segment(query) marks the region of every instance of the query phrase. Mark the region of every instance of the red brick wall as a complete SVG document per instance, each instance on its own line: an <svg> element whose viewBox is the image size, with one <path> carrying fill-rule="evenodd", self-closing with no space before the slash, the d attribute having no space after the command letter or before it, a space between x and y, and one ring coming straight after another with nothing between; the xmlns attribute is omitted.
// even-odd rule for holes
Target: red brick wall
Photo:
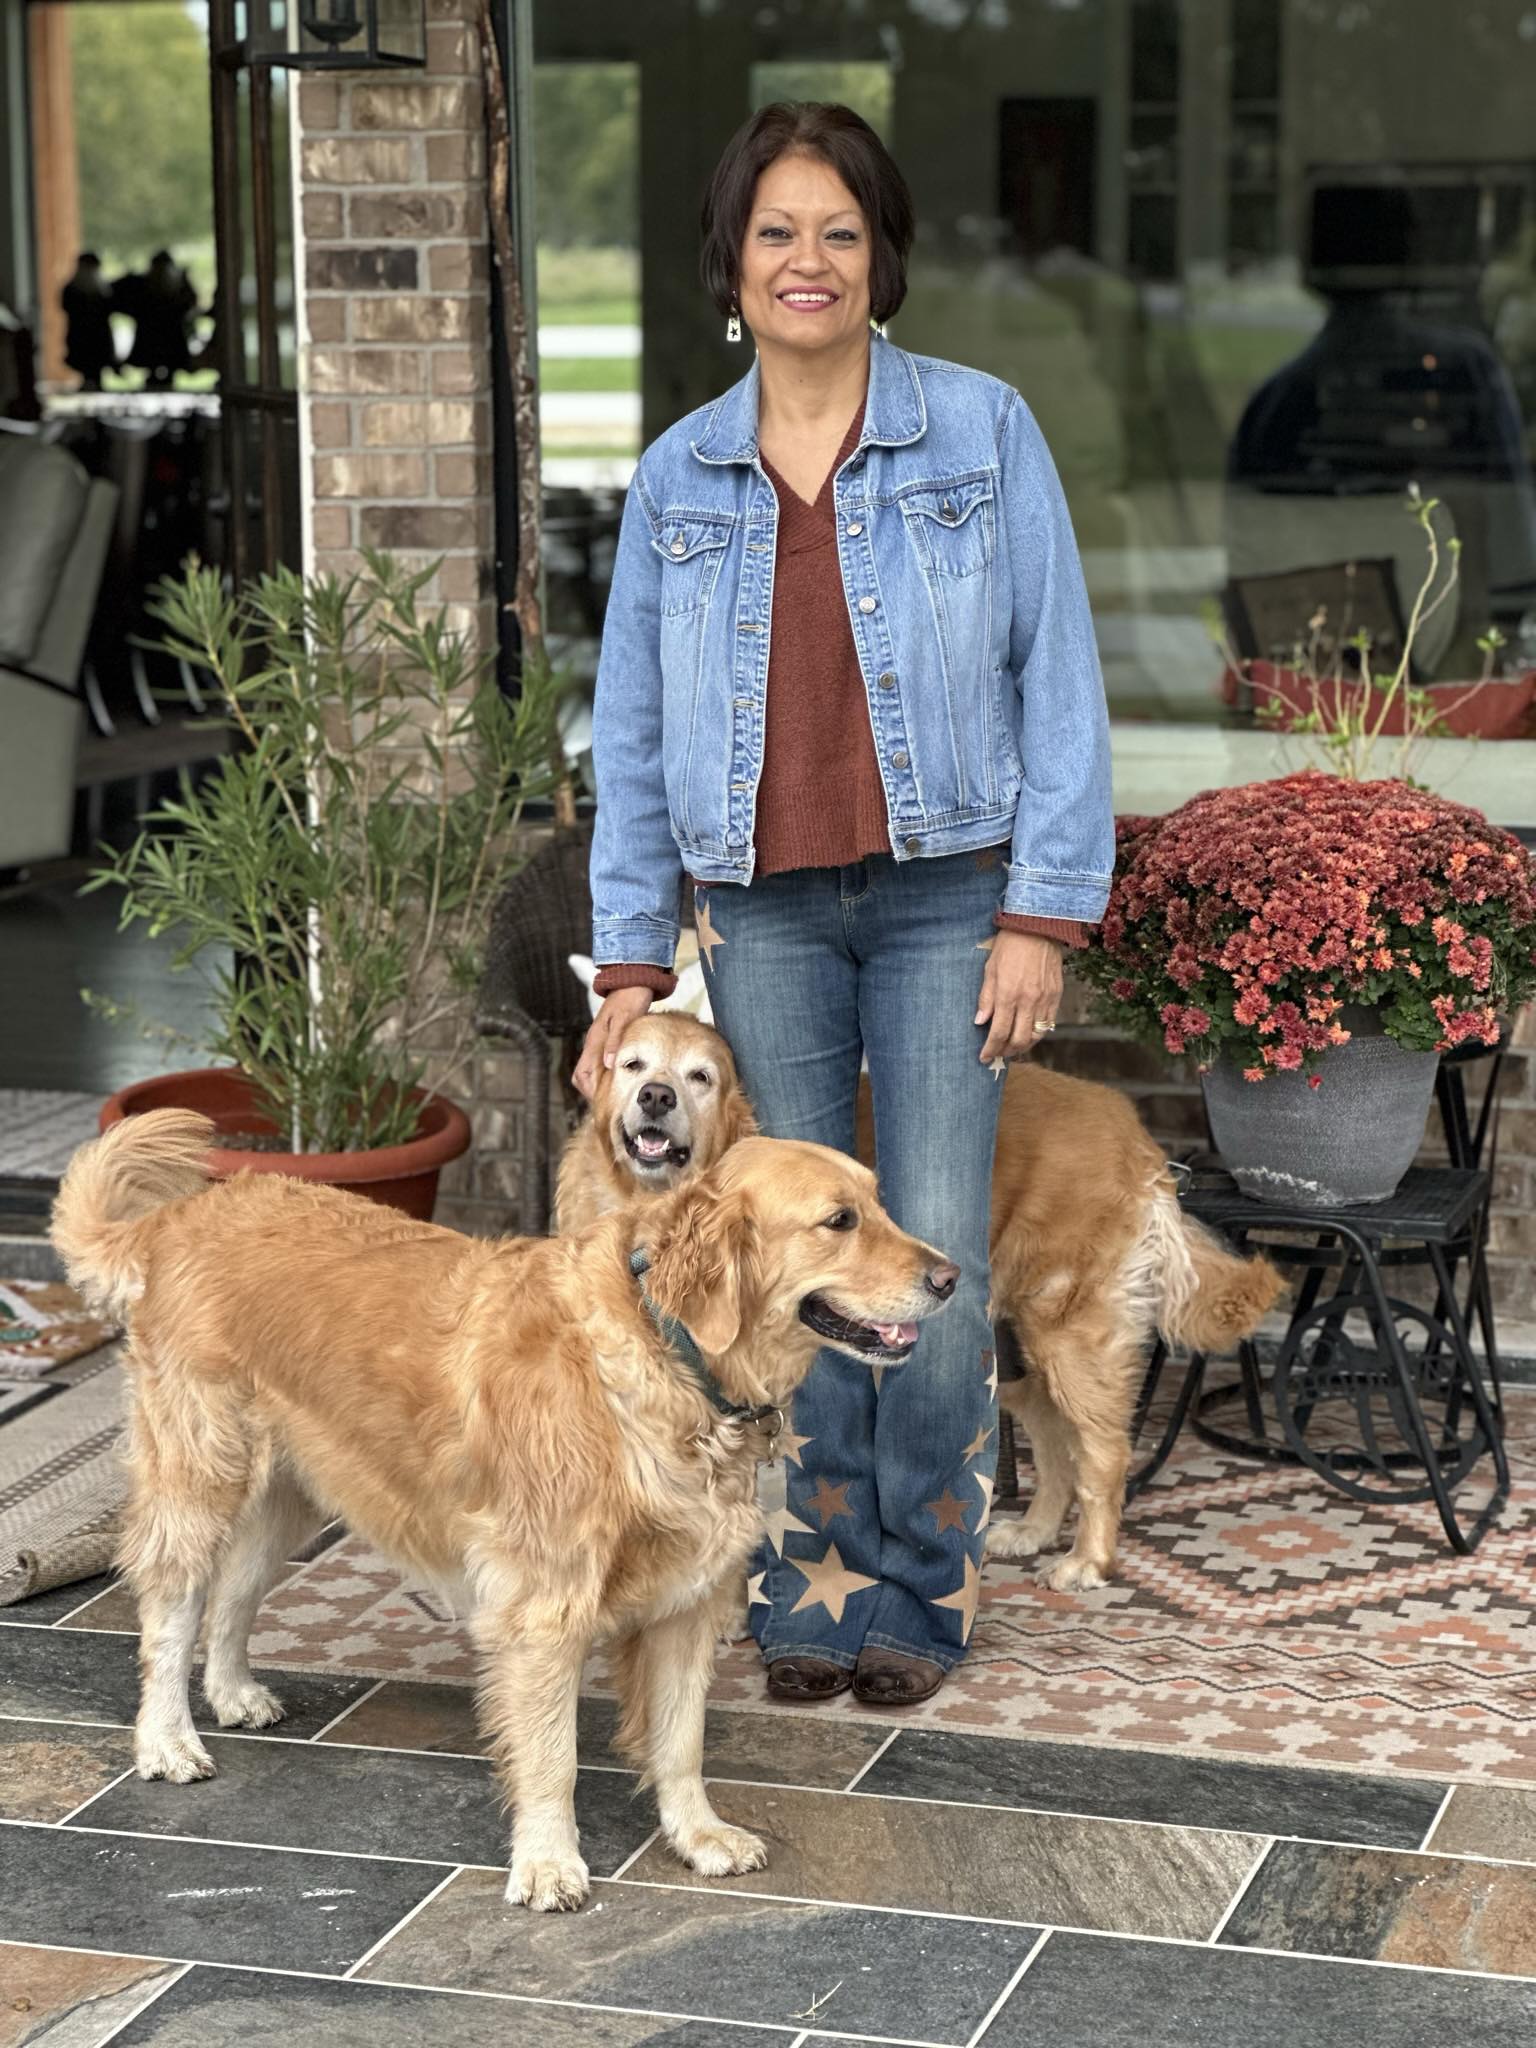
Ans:
<svg viewBox="0 0 1536 2048"><path fill-rule="evenodd" d="M478 46L466 0L430 0L429 61L425 73L304 76L300 83L302 282L307 337L303 380L313 467L313 566L345 573L363 545L389 550L418 565L442 555L442 568L423 598L442 602L448 621L493 644L488 230Z"/></svg>

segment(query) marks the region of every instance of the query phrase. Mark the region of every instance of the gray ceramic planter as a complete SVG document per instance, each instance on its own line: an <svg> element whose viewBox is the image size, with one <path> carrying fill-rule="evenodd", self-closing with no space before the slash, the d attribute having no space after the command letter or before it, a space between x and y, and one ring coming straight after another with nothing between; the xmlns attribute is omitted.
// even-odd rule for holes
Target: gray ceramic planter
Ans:
<svg viewBox="0 0 1536 2048"><path fill-rule="evenodd" d="M1321 1086L1313 1090L1301 1073L1272 1073L1263 1083L1248 1083L1237 1065L1219 1062L1203 1075L1205 1099L1216 1150L1242 1190L1256 1200L1318 1208L1334 1208L1389 1200L1416 1155L1424 1135L1439 1059L1439 1053L1407 1051L1385 1036L1359 1035L1321 1055Z"/></svg>

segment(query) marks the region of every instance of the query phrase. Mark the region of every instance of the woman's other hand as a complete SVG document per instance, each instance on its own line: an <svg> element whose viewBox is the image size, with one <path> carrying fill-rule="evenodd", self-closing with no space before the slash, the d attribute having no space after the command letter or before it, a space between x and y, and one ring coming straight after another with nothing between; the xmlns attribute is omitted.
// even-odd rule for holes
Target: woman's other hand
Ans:
<svg viewBox="0 0 1536 2048"><path fill-rule="evenodd" d="M975 1025L989 1027L980 1057L984 1064L1028 1055L1055 1021L1063 993L1062 947L1055 941L1042 936L1004 929L996 933L989 953Z"/></svg>
<svg viewBox="0 0 1536 2048"><path fill-rule="evenodd" d="M653 992L643 986L615 990L606 997L586 1036L581 1056L573 1072L573 1083L582 1096L591 1101L603 1070L613 1065L616 1048L625 1030L631 1022L648 1012L655 999Z"/></svg>

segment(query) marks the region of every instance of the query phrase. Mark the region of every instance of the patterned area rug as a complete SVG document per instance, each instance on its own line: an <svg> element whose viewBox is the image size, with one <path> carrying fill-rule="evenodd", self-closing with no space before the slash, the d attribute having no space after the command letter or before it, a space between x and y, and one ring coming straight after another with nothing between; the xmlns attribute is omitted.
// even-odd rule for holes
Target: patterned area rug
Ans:
<svg viewBox="0 0 1536 2048"><path fill-rule="evenodd" d="M97 1135L100 1095L42 1090L0 1089L0 1175L24 1179L52 1180L61 1176L78 1146Z"/></svg>
<svg viewBox="0 0 1536 2048"><path fill-rule="evenodd" d="M1510 1401L1511 1502L1474 1557L1460 1558L1446 1546L1432 1506L1389 1509L1357 1503L1301 1472L1231 1459L1187 1434L1158 1484L1129 1509L1118 1581L1096 1593L1049 1592L1017 1565L988 1565L971 1657L931 1703L904 1715L901 1723L1169 1751L1536 1785L1536 1391L1515 1391ZM473 1679L471 1647L432 1593L407 1584L358 1542L335 1548L274 1594L259 1618L255 1652L269 1661L457 1684ZM748 1643L722 1652L713 1698L770 1713L806 1711L766 1703L757 1651ZM861 1717L867 1712L845 1697L817 1713Z"/></svg>
<svg viewBox="0 0 1536 2048"><path fill-rule="evenodd" d="M0 1280L0 1374L18 1380L37 1376L97 1349L117 1335L115 1327L92 1314L78 1294L63 1282L28 1280Z"/></svg>

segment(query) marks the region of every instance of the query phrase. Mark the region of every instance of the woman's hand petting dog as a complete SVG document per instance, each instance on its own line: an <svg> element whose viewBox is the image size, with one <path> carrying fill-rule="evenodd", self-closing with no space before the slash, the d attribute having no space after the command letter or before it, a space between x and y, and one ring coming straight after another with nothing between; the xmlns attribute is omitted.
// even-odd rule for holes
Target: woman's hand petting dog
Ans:
<svg viewBox="0 0 1536 2048"><path fill-rule="evenodd" d="M586 1036L581 1056L572 1074L573 1085L589 1101L593 1099L602 1070L613 1067L617 1046L629 1024L648 1012L654 1000L654 993L644 986L617 990L606 997Z"/></svg>
<svg viewBox="0 0 1536 2048"><path fill-rule="evenodd" d="M1001 929L991 943L975 1025L990 1027L979 1057L985 1065L1030 1054L1043 1034L1054 1026L1063 991L1062 948L1056 941L1029 933Z"/></svg>

